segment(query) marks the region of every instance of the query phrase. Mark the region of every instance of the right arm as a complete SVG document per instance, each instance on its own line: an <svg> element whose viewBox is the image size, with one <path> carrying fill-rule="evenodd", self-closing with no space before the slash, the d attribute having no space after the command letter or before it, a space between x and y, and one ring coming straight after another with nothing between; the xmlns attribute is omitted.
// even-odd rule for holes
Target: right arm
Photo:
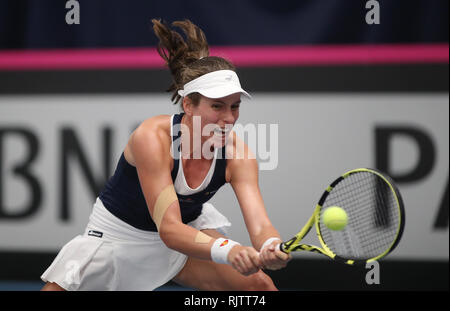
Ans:
<svg viewBox="0 0 450 311"><path fill-rule="evenodd" d="M162 130L153 125L146 120L133 134L130 140L130 150L135 163L140 183L151 217L154 218L154 209L156 201L160 193L168 186L173 185L170 170L170 137ZM181 252L187 255L202 259L210 259L210 250L213 240L206 244L195 243L194 240L199 231L182 223L179 203L177 199L169 205L162 218L159 227L159 233L162 240L168 247Z"/></svg>
<svg viewBox="0 0 450 311"><path fill-rule="evenodd" d="M169 186L173 186L170 169L171 158L170 149L171 138L165 131L154 126L149 122L144 122L132 135L129 146L137 171L141 186L152 220L154 216L154 207L160 193ZM207 242L199 243L196 239L200 231L183 223L178 200L176 200L169 205L162 218L158 230L162 241L170 248L192 257L202 259L211 260L211 248L216 240L212 238ZM258 253L252 248L237 245L232 248L228 255L228 260L233 267L241 273L246 275L257 272L260 265Z"/></svg>

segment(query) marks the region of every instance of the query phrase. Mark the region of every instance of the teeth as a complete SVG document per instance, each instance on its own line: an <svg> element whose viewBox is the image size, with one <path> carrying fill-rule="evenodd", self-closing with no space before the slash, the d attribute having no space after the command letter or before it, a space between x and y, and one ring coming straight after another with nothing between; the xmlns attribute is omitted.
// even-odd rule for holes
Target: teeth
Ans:
<svg viewBox="0 0 450 311"><path fill-rule="evenodd" d="M214 131L216 134L224 135L228 134L231 130L231 128L227 127L225 128L215 128Z"/></svg>

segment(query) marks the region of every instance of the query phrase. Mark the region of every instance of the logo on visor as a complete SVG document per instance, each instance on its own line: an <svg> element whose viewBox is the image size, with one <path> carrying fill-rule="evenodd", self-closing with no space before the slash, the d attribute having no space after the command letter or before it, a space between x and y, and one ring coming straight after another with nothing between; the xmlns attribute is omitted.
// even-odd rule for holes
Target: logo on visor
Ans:
<svg viewBox="0 0 450 311"><path fill-rule="evenodd" d="M232 79L232 75L229 75L225 77L226 82L227 81L231 81Z"/></svg>

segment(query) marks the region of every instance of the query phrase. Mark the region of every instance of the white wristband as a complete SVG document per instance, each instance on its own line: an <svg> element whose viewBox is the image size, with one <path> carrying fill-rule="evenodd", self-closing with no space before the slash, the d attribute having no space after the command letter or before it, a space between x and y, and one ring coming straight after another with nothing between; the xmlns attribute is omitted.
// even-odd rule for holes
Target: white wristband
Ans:
<svg viewBox="0 0 450 311"><path fill-rule="evenodd" d="M236 245L240 245L240 243L230 240L231 239L218 238L213 244L211 248L211 257L214 262L222 264L229 264L227 257L230 250Z"/></svg>
<svg viewBox="0 0 450 311"><path fill-rule="evenodd" d="M274 237L270 238L265 241L260 249L261 252L263 249L274 241L277 240L281 241L281 239L279 238Z"/></svg>

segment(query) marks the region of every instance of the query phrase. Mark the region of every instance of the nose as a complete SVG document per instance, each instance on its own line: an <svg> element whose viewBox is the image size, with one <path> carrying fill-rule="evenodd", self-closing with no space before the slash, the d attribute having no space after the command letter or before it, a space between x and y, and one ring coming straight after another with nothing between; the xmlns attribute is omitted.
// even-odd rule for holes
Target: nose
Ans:
<svg viewBox="0 0 450 311"><path fill-rule="evenodd" d="M225 124L234 124L236 121L237 117L235 111L233 111L231 107L227 107L227 110L226 108L223 116L222 119Z"/></svg>

